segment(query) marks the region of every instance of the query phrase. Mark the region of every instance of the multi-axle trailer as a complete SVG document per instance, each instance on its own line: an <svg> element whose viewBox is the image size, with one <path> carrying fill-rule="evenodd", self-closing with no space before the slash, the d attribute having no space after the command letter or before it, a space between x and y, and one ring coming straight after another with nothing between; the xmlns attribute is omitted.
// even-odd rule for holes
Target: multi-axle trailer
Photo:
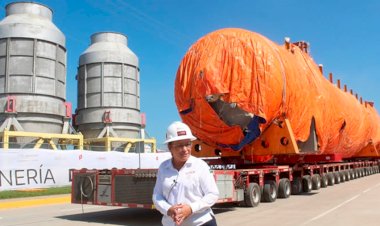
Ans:
<svg viewBox="0 0 380 226"><path fill-rule="evenodd" d="M287 198L291 195L318 189L379 172L380 146L380 118L372 101L364 101L345 86L341 89L340 80L334 85L331 73L328 81L323 74L323 67L316 64L310 55L308 42L290 43L290 39L285 39L284 45L280 46L259 34L242 29L228 28L210 33L198 40L185 55L178 69L175 82L175 99L179 115L199 140L194 141L192 153L195 157L205 158L212 170L220 192L218 203L236 203L254 207L262 201L273 202L278 198ZM156 179L157 169L121 169L91 170L84 169L73 171L72 202L99 205L108 205L132 207L153 208L152 195Z"/></svg>
<svg viewBox="0 0 380 226"><path fill-rule="evenodd" d="M302 164L286 165L247 165L233 164L223 165L220 161L213 159L206 159L210 166L220 192L218 203L234 203L251 207L255 207L261 202L273 202L278 198L287 198L291 195L296 195L301 193L305 193L373 174L379 173L380 162L377 160L361 160L346 162L341 162L317 164L306 163ZM152 195L157 173L157 169L110 169L96 170L82 169L73 171L72 190L72 203L96 205L121 206L132 208L154 208L152 201Z"/></svg>

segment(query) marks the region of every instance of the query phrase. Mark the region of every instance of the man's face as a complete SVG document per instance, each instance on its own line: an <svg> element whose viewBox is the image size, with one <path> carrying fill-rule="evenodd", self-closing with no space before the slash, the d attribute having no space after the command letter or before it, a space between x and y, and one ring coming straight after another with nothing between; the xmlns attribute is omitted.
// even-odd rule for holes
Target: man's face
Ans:
<svg viewBox="0 0 380 226"><path fill-rule="evenodd" d="M175 161L182 162L186 162L189 157L190 157L191 153L192 143L190 139L186 139L188 140L183 140L171 142L169 146L170 151Z"/></svg>

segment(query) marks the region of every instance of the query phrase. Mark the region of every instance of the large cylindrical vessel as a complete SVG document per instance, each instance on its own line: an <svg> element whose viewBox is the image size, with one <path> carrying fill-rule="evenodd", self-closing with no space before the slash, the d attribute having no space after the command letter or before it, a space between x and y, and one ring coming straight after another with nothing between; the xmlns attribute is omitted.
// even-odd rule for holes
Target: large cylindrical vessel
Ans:
<svg viewBox="0 0 380 226"><path fill-rule="evenodd" d="M83 134L85 138L95 138L99 137L106 126L111 126L116 136L121 137L136 138L140 137L141 122L140 111L139 76L139 62L137 56L127 47L127 36L118 33L108 32L101 32L91 35L91 45L84 51L80 57L77 77L78 83L78 104L76 120L76 124L78 128Z"/></svg>
<svg viewBox="0 0 380 226"><path fill-rule="evenodd" d="M231 28L213 32L200 39L188 50L178 69L175 86L175 97L177 106L182 118L191 128L196 136L206 143L215 147L226 150L251 150L254 155L252 142L260 138L260 133L283 117L289 120L292 134L297 142L306 142L314 129L316 133L317 145L317 154L340 154L346 158L352 157L368 146L380 148L380 118L372 103L358 100L354 95L337 87L325 78L316 64L304 48L291 43L281 46L256 33L245 30ZM264 147L269 145L262 143ZM289 144L284 141L283 145Z"/></svg>
<svg viewBox="0 0 380 226"><path fill-rule="evenodd" d="M14 122L16 130L20 130L20 124L24 131L33 132L62 133L64 121L64 117L67 116L65 103L66 93L66 60L65 35L52 23L52 10L45 6L36 3L24 2L10 3L6 7L6 16L0 23L0 104L1 108L0 115L0 122L3 126L2 129L6 128L5 121L15 117L19 123L19 126L14 120L8 122L8 127Z"/></svg>

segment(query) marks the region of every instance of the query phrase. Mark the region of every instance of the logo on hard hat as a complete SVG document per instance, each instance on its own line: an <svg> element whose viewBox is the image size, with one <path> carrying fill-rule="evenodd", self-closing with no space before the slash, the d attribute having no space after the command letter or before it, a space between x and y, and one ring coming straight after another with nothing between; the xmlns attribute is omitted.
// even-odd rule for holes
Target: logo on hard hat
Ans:
<svg viewBox="0 0 380 226"><path fill-rule="evenodd" d="M186 135L186 131L177 131L177 136L181 136Z"/></svg>

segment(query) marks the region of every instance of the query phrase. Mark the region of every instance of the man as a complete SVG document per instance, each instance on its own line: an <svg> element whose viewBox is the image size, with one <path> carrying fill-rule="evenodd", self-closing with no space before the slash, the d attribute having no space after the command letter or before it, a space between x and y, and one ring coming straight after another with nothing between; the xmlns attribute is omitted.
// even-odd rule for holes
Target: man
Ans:
<svg viewBox="0 0 380 226"><path fill-rule="evenodd" d="M217 226L216 221L213 213L210 207L217 201L219 193L213 176L210 172L209 167L206 162L191 155L192 141L196 139L192 134L190 128L184 123L178 121L172 123L167 130L165 142L173 157L165 161L160 165L154 190L153 197L153 201L157 209L163 214L162 223L165 226L183 225L184 226Z"/></svg>

